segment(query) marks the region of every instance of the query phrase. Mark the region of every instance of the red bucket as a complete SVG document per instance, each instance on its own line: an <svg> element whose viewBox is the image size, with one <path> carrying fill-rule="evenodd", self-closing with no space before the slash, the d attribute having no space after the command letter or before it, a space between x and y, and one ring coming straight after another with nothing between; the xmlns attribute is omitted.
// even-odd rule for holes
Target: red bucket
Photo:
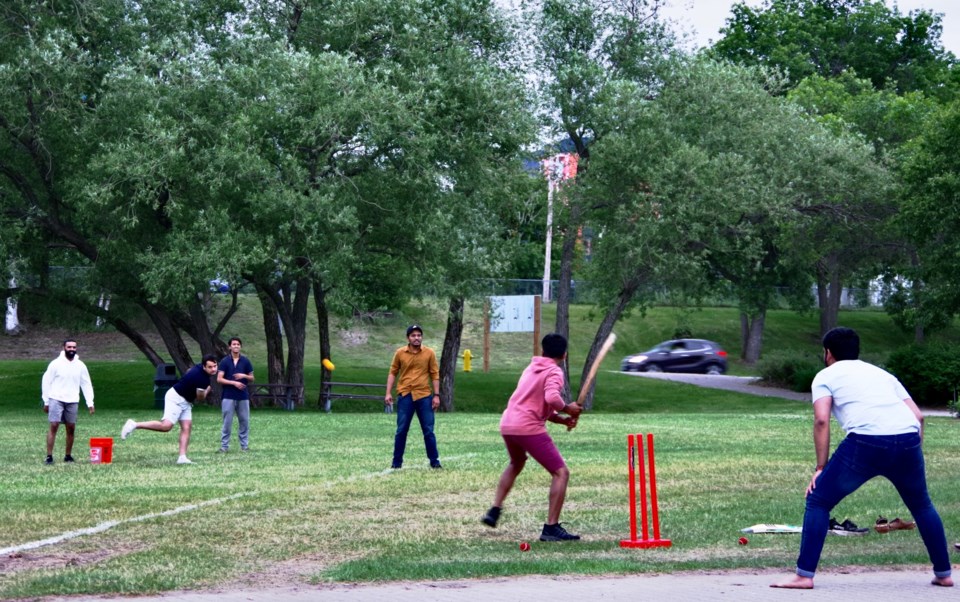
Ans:
<svg viewBox="0 0 960 602"><path fill-rule="evenodd" d="M112 462L113 438L90 438L90 462L93 464L108 464Z"/></svg>

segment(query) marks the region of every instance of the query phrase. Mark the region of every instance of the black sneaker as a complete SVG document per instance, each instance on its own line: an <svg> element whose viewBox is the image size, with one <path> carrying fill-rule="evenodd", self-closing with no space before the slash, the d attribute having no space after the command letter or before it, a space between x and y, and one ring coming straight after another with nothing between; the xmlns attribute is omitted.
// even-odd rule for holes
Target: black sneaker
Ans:
<svg viewBox="0 0 960 602"><path fill-rule="evenodd" d="M843 523L838 523L835 518L830 517L829 532L836 535L843 536L859 536L864 535L869 532L869 528L861 528L847 518Z"/></svg>
<svg viewBox="0 0 960 602"><path fill-rule="evenodd" d="M46 465L50 465L54 464L54 459L53 461L52 455L47 455L45 460L44 463Z"/></svg>
<svg viewBox="0 0 960 602"><path fill-rule="evenodd" d="M69 454L65 455L63 462L67 463L71 463L75 462L74 458Z"/></svg>
<svg viewBox="0 0 960 602"><path fill-rule="evenodd" d="M496 528L501 511L500 507L492 506L487 512L481 519L482 523L492 528Z"/></svg>
<svg viewBox="0 0 960 602"><path fill-rule="evenodd" d="M431 469L439 470L443 469L442 465L438 462L434 464L429 465Z"/></svg>
<svg viewBox="0 0 960 602"><path fill-rule="evenodd" d="M540 541L548 542L555 541L573 541L580 540L580 536L569 533L563 528L561 523L553 525L544 524L542 532L540 537Z"/></svg>

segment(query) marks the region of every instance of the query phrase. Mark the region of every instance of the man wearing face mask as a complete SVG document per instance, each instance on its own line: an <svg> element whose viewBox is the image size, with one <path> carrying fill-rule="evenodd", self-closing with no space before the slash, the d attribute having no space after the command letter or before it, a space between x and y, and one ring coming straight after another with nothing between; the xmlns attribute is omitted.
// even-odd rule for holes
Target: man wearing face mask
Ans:
<svg viewBox="0 0 960 602"><path fill-rule="evenodd" d="M50 363L42 379L42 397L44 412L48 413L49 427L46 440L47 455L44 464L53 465L53 449L57 433L61 422L65 424L66 438L64 462L71 463L75 461L71 454L75 436L75 426L77 421L80 392L82 392L90 414L94 414L94 392L88 370L84 363L76 357L77 351L77 341L68 338L63 344L63 349L58 357Z"/></svg>

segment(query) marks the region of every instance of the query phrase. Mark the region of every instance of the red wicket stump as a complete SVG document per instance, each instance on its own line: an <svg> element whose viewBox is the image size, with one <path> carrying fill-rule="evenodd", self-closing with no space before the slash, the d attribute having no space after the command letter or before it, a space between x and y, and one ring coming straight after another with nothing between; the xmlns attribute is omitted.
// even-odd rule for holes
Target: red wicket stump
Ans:
<svg viewBox="0 0 960 602"><path fill-rule="evenodd" d="M660 535L654 454L653 433L646 433L646 454L644 454L644 434L632 434L627 437L630 520L630 539L620 541L620 547L632 548L670 547L673 543L668 539L661 539ZM647 482L649 482L650 523L653 531L651 539L648 525ZM641 536L638 540L637 513L638 506L640 510Z"/></svg>

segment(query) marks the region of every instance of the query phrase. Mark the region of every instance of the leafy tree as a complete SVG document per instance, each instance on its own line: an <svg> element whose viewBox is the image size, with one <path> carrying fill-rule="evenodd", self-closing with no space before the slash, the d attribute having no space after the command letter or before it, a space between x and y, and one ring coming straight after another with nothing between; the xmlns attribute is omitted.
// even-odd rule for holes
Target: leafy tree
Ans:
<svg viewBox="0 0 960 602"><path fill-rule="evenodd" d="M914 327L918 339L922 339L923 330L933 330L948 323L947 317L960 311L960 283L956 275L956 256L960 251L956 239L960 209L960 162L955 151L960 140L960 103L956 101L937 113L928 123L922 134L907 146L903 169L905 185L898 222L915 250L910 271L904 274L907 280L898 289L893 302L903 306L900 320L905 327Z"/></svg>
<svg viewBox="0 0 960 602"><path fill-rule="evenodd" d="M840 297L843 285L858 277L870 280L880 271L894 275L908 269L912 252L893 222L898 209L899 194L890 174L879 188L869 186L840 174L826 194L843 202L822 213L824 219L815 220L803 240L813 243L821 313L821 334L837 324ZM917 136L939 104L919 91L898 95L891 89L876 90L869 81L846 72L831 80L817 75L809 76L788 94L788 98L839 134L846 133L862 136L871 143L878 160L894 169L899 165L902 146ZM887 307L898 312L907 307L895 302ZM859 164L860 172L875 163L867 161ZM859 170L855 163L848 169Z"/></svg>
<svg viewBox="0 0 960 602"><path fill-rule="evenodd" d="M941 45L942 15L920 9L904 16L896 6L889 8L882 2L870 0L769 0L757 9L738 3L720 41L710 50L714 55L750 65L765 65L784 71L791 81L789 97L836 132L859 134L871 142L882 163L896 171L900 147L917 134L936 103L954 97L958 89L954 66L956 59ZM870 279L880 270L903 274L909 268L911 251L891 223L898 199L891 182L877 188L851 189L841 177L836 184L848 192L844 201L834 194L828 210L807 229L811 262L818 284L821 330L826 331L836 323L843 286L855 278ZM865 198L864 190L873 190L874 198Z"/></svg>
<svg viewBox="0 0 960 602"><path fill-rule="evenodd" d="M795 85L812 75L833 78L850 71L871 81L875 89L882 89L891 84L899 93L914 91L938 91L949 96L955 93L957 81L951 67L956 59L941 46L942 14L919 9L904 16L896 6L890 8L881 0L767 0L756 9L743 2L734 4L721 39L711 49L713 55L743 64L777 68L787 74Z"/></svg>
<svg viewBox="0 0 960 602"><path fill-rule="evenodd" d="M199 297L180 307L162 306L139 285L137 266L122 263L157 238L157 233L171 229L182 216L192 223L192 216L165 214L170 204L169 189L162 186L139 191L144 202L121 208L101 205L98 198L87 194L91 163L104 137L133 126L137 115L121 114L119 120L102 119L101 104L114 92L112 75L150 62L150 56L175 55L192 43L212 43L225 28L222 14L207 27L191 28L195 18L209 8L204 2L185 6L137 7L118 1L103 0L70 7L14 1L4 4L0 48L2 55L0 110L2 194L4 239L9 234L18 237L35 273L45 274L52 247L70 251L71 264L88 267L86 280L61 286L42 278L36 292L98 312L95 301L104 290L114 293L119 308L125 299L150 315L180 369L189 365L189 354L179 334L183 330L198 338L207 325L197 324ZM118 313L100 314L133 341L155 363L161 356ZM130 179L112 178L107 184L125 185L152 167L148 164L137 164ZM215 349L216 341L207 338L200 342L205 351ZM158 98L139 99L150 107ZM22 228L11 228L11 223L22 223ZM120 224L129 236L120 236ZM115 215L121 223L109 221ZM156 230L144 224L158 224Z"/></svg>
<svg viewBox="0 0 960 602"><path fill-rule="evenodd" d="M598 245L592 268L597 276L620 280L620 288L607 286L607 292L620 291L607 301L615 317L641 282L666 282L695 292L711 281L724 281L733 286L741 304L743 359L752 363L760 356L765 315L786 284L793 292L792 302L798 307L809 305L808 244L804 240L814 217L863 200L853 194L862 188L867 199L877 190L871 179L877 177L870 149L850 138L834 136L783 100L768 93L777 83L753 71L704 60L687 63L666 76L657 98L645 100L625 85L610 113L611 132L593 147L593 179L589 186L589 197L599 205L607 198L602 244Z"/></svg>
<svg viewBox="0 0 960 602"><path fill-rule="evenodd" d="M10 82L0 106L14 162L4 165L5 230L27 236L31 228L51 239L68 243L91 269L93 281L116 295L134 301L149 314L181 370L190 362L181 331L198 341L203 352L216 347L234 305L212 325L207 281L216 274L235 285L252 282L263 304L271 381L302 382L305 319L311 290L321 317L321 350L329 356L326 304L369 306L369 274L379 270L442 283L451 250L464 241L494 249L502 230L483 206L495 199L494 185L514 169L511 159L530 132L517 79L501 59L507 40L490 3L400 0L388 3L358 1L338 4L335 12L322 2L267 2L259 5L222 1L139 5L105 0L87 4L77 15L46 8L33 15L19 2L4 43L13 64L36 64L36 69L0 72ZM465 280L478 265L482 274L501 265L497 252L474 254L456 274ZM25 111L24 97L47 101L42 111ZM284 363L277 322L282 321L289 346ZM39 86L32 72L64 80ZM449 241L443 253L430 254L439 241Z"/></svg>
<svg viewBox="0 0 960 602"><path fill-rule="evenodd" d="M581 227L592 222L593 206L576 189L590 179L591 146L607 135L606 124L600 117L614 90L624 82L630 82L642 97L653 94L659 82L659 70L672 57L673 36L658 17L664 2L660 0L631 0L621 3L593 1L576 3L546 0L529 12L530 30L535 33L535 62L530 68L540 74L539 96L541 100L541 112L550 132L570 139L579 158L578 175L572 186L568 186L566 202L555 204L554 222L561 241L560 266L556 296L557 314L555 331L567 337L569 330L569 306L578 235ZM585 359L583 371L584 377L611 326L604 321Z"/></svg>
<svg viewBox="0 0 960 602"><path fill-rule="evenodd" d="M357 57L367 77L383 85L382 95L396 97L398 103L392 112L365 110L366 119L376 117L384 136L370 139L364 126L362 142L349 155L366 157L350 171L352 192L345 190L340 200L354 207L358 222L351 248L355 265L377 265L390 270L405 293L422 294L427 288L449 298L448 327L440 359L444 409L453 409L453 379L460 341L464 298L475 291L477 279L502 274L508 258L501 243L508 233L500 219L513 201L508 191L520 182L519 152L532 136L532 124L527 114L526 96L511 59L512 41L510 28L492 2L479 0L378 2L360 1L338 4L336 12L306 8L300 15L293 43L311 53L336 52ZM344 291L363 294L355 279L335 281L342 300Z"/></svg>

